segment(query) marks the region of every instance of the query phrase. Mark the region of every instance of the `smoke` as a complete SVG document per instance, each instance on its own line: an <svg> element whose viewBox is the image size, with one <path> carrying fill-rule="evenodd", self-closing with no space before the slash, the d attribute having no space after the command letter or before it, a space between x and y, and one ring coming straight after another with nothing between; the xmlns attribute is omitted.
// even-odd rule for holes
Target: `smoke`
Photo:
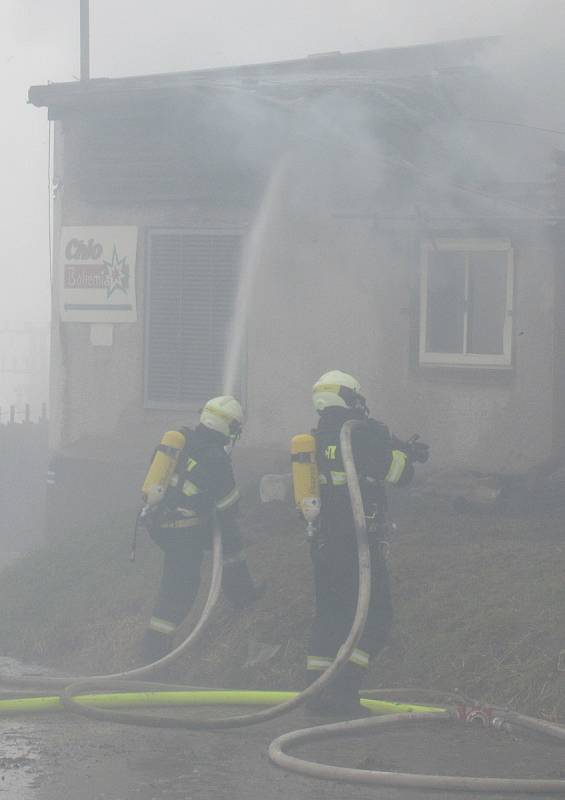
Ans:
<svg viewBox="0 0 565 800"><path fill-rule="evenodd" d="M501 116L512 109L516 116L509 120L541 128L559 128L565 131L565 100L563 87L560 78L565 67L565 52L563 48L562 32L565 28L565 5L555 0L542 0L529 9L522 19L516 21L511 35L503 39L484 59L485 68L489 69L495 77L494 91L504 88L507 98L507 107L500 108ZM517 135L517 130L508 134Z"/></svg>
<svg viewBox="0 0 565 800"><path fill-rule="evenodd" d="M374 119L369 106L359 99L337 91L323 92L313 97L303 95L299 94L285 105L268 98L251 100L244 94L228 95L216 112L227 125L234 146L230 150L230 158L261 175L263 185L252 225L246 239L234 316L228 333L223 391L229 394L236 392L242 371L247 333L253 331L252 339L264 340L265 354L268 359L269 341L256 318L256 303L263 304L273 320L280 318L282 308L298 310L304 303L305 281L323 280L324 264L319 262L319 245L327 231L332 228L336 207L365 210L373 205L378 191L384 162L372 129ZM277 242L284 242L289 237L303 241L298 255L295 242L288 241L284 273L286 285L278 286L276 256ZM222 157L220 151L213 156Z"/></svg>
<svg viewBox="0 0 565 800"><path fill-rule="evenodd" d="M485 398L473 390L460 393L432 385L395 407L393 388L399 381L398 367L406 362L405 345L409 335L398 308L396 323L390 306L408 300L410 287L402 284L407 254L401 242L385 256L382 242L376 245L379 226L412 223L412 234L419 223L421 237L443 235L505 236L513 224L519 237L522 223L541 218L547 212L536 188L543 182L558 135L535 129L561 125L564 104L558 79L562 59L558 39L542 29L558 27L564 13L554 4L544 4L545 19L536 27L530 14L508 26L511 35L486 43L458 61L455 48L452 67L391 82L379 81L366 86L361 79L342 86L318 85L313 78L301 94L296 87L278 129L278 148L293 151L284 181L277 181L276 201L263 205L252 232L253 269L245 273L245 304L238 300L239 323L251 295L254 299L250 323L254 332L253 381L275 372L284 378L251 393L257 406L249 412L264 425L264 435L281 428L279 390L292 397L308 396L304 383L336 365L357 374L379 398L380 410L393 421L413 415L425 433L430 406L459 409L459 420L468 419L476 435L468 447L479 452L487 437L504 452L514 435L512 427L520 413L502 394L496 396L492 418L484 414ZM448 422L436 434L446 451L460 451L460 428ZM522 272L520 289L538 298L544 313L550 310L550 298L541 280L532 285ZM249 125L246 157L262 144ZM373 273L358 268L378 251ZM520 352L530 358L532 346L526 338L520 341ZM527 335L532 321L522 312L521 322ZM292 410L285 409L285 420L292 428ZM534 29L537 35L524 39L524 28ZM477 426L472 419L475 412L486 418ZM246 113L241 105L240 127L246 126ZM398 257L399 275L389 267ZM354 343L344 364L347 342ZM340 219L349 220L347 232ZM341 363L330 362L339 353Z"/></svg>
<svg viewBox="0 0 565 800"><path fill-rule="evenodd" d="M284 3L266 3L261 0L242 0L235 4L224 0L194 0L190 3L171 0L160 5L139 2L135 0L98 0L92 3L93 61L97 75L120 75L138 72L161 72L217 66L300 58L312 53L339 50L343 52L418 44L435 40L511 33L525 16L537 16L535 9L541 4L533 0L429 0L424 3L412 0L356 0L353 4L344 0L288 0Z"/></svg>
<svg viewBox="0 0 565 800"><path fill-rule="evenodd" d="M533 130L536 126L565 129L563 97L559 77L564 72L561 42L565 13L561 2L437 0L424 3L406 0L346 3L342 0L292 0L279 6L248 0L235 4L222 0L144 4L130 0L98 0L91 3L92 75L109 77L303 57L312 52L339 50L343 52L484 35L502 35L501 41L486 48L468 74L456 70L427 77L414 75L416 90L397 84L310 89L285 97L233 77L243 87L210 102L206 148L220 159L237 161L239 170L232 183L245 174L255 183L257 206L287 148L294 152L284 180L280 180L268 223L259 211L256 226L263 234L245 260L253 264L259 295L272 315L278 313L277 303L309 303L312 309L329 305L332 299L325 294L324 271L341 260L345 304L351 281L369 292L380 291L377 263L374 276L350 275L347 262L357 259L336 238L337 218L375 222L370 232L359 232L358 248L370 252L368 237L377 235L378 222L395 215L421 221L423 235L429 228L428 207L448 218L469 215L502 217L529 216L535 199L497 199L493 187L499 181L528 183L539 180L552 148L561 145L564 137ZM47 127L43 111L24 107L29 84L71 79L78 69L78 2L59 0L46 4L37 0L12 1L2 7L8 19L0 34L7 61L1 79L10 108L0 143L6 187L0 206L5 225L5 314L47 314L49 306L47 231ZM339 345L337 333L332 332L309 346L303 358L314 376L329 367L323 355ZM354 355L353 371L366 370L361 355ZM289 237L295 237L293 258L286 253ZM270 290L264 276L279 274ZM363 333L368 343L374 340L374 328ZM26 272L19 268L24 243ZM234 350L243 349L238 333ZM281 278L292 274L288 287ZM265 367L270 354L265 342Z"/></svg>
<svg viewBox="0 0 565 800"><path fill-rule="evenodd" d="M343 52L411 44L439 39L498 34L523 35L522 43L500 49L496 69L507 72L508 82L519 96L528 94L528 120L562 128L562 107L559 80L546 80L538 57L551 49L557 66L562 63L560 36L564 24L562 2L522 0L430 0L424 4L413 0L358 0L352 5L344 0L291 0L284 4L266 4L257 0L244 0L236 4L221 0L196 0L189 4L175 0L159 4L141 4L135 0L97 0L91 3L91 35L92 75L113 77L128 74L160 72L303 57L312 52L339 50ZM78 0L6 0L0 7L0 40L3 64L0 79L7 120L0 135L0 165L8 191L3 192L0 210L5 221L4 259L8 265L20 261L20 242L27 242L28 284L39 288L26 290L12 269L3 295L10 298L0 314L29 313L35 308L46 314L49 306L48 286L46 173L47 125L42 123L45 112L24 106L28 85L71 79L78 74Z"/></svg>

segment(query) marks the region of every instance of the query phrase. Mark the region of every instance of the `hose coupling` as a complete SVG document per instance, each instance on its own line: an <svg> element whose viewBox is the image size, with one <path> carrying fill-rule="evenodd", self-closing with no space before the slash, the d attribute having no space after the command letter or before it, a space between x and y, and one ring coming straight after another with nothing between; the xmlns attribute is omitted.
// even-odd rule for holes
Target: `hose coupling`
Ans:
<svg viewBox="0 0 565 800"><path fill-rule="evenodd" d="M491 706L474 705L468 706L464 704L461 704L456 707L456 718L461 721L472 723L478 723L485 727L493 726L494 710Z"/></svg>

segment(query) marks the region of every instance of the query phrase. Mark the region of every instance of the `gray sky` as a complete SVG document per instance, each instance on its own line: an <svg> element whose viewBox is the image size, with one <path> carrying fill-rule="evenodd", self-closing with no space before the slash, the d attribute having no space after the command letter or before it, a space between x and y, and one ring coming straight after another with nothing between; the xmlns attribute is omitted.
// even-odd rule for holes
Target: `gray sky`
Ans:
<svg viewBox="0 0 565 800"><path fill-rule="evenodd" d="M91 76L109 77L294 58L317 52L339 50L343 52L481 35L541 32L541 45L546 31L562 36L565 0L237 0L91 0ZM45 111L26 106L27 88L33 84L72 80L79 75L78 20L79 0L0 0L0 88L4 123L0 126L0 168L6 184L0 200L2 240L2 291L0 295L0 323L5 320L47 320L49 313L48 198L47 180L48 128Z"/></svg>

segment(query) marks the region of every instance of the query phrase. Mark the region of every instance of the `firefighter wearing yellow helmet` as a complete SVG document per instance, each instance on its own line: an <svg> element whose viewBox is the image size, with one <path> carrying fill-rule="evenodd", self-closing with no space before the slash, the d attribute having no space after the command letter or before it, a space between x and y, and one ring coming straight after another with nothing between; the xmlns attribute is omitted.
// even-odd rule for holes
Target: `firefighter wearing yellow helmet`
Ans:
<svg viewBox="0 0 565 800"><path fill-rule="evenodd" d="M363 498L371 549L372 588L369 612L364 632L348 663L324 694L312 699L307 706L314 712L360 716L359 691L371 659L380 651L388 636L392 619L392 609L388 572L384 553L386 496L386 485L401 486L409 483L414 473L413 461L427 461L430 449L423 443L414 441L404 442L393 436L385 425L371 418L358 380L349 374L335 370L321 376L313 386L312 403L320 418L314 433L320 488L320 511L316 535L310 540L315 588L315 616L312 624L307 665L307 683L311 682L331 665L352 624L358 594L358 570L355 529L340 446L340 428L349 419L363 420L363 427L354 431L352 445Z"/></svg>
<svg viewBox="0 0 565 800"><path fill-rule="evenodd" d="M150 663L160 658L172 649L175 632L192 607L199 589L201 564L205 550L210 546L214 515L222 532L224 555L223 591L234 608L241 608L257 599L257 592L250 575L243 551L237 520L239 495L235 482L231 462L231 449L241 434L243 425L243 412L240 404L233 396L219 396L209 400L201 410L199 423L194 430L186 428L166 434L158 448L144 485L144 500L151 502L150 475L155 476L156 457L160 456L164 462L172 453L175 460L163 491L146 516L146 525L152 538L164 552L162 577L156 603L142 643L142 656L144 663ZM154 481L159 484L159 475Z"/></svg>

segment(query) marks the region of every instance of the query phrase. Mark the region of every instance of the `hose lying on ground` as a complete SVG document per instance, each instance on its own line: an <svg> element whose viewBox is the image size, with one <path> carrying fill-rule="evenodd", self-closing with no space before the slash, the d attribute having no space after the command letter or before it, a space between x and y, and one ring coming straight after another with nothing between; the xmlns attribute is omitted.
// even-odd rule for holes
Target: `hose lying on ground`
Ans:
<svg viewBox="0 0 565 800"><path fill-rule="evenodd" d="M277 765L293 772L316 778L353 784L441 791L468 791L473 792L525 794L531 796L537 794L565 794L565 780L497 778L485 778L406 773L349 768L318 763L288 755L284 750L288 747L338 737L374 732L412 722L451 722L455 717L448 713L407 713L370 718L319 726L287 733L273 741L269 748L269 757ZM522 725L561 739L565 739L565 729L551 724L531 725L539 722L522 716ZM501 727L507 724L501 720Z"/></svg>
<svg viewBox="0 0 565 800"><path fill-rule="evenodd" d="M167 691L124 692L75 696L75 702L88 705L94 704L99 707L116 707L120 708L182 706L275 706L297 696L297 692L279 691L227 690L223 689L205 690L175 690L170 687ZM12 697L0 699L0 717L56 711L64 709L59 695L46 695L44 696ZM362 699L361 704L374 714L409 713L413 712L446 713L443 708L381 700Z"/></svg>
<svg viewBox="0 0 565 800"><path fill-rule="evenodd" d="M116 673L98 676L82 677L65 676L61 677L37 676L24 676L0 675L0 686L10 686L33 690L41 689L50 691L63 690L70 684L75 684L83 680L95 681L108 688L120 686L119 682L128 679L126 684L131 690L133 683L129 679L134 677L149 676L170 665L194 646L208 625L213 610L218 600L221 589L223 569L223 559L221 534L216 525L213 532L212 557L212 572L209 590L201 616L188 636L174 649L158 660L147 665ZM148 688L171 688L170 684L160 684L153 682L142 685Z"/></svg>
<svg viewBox="0 0 565 800"><path fill-rule="evenodd" d="M342 428L340 440L355 524L359 566L359 589L357 606L351 630L331 666L305 690L290 697L276 698L276 705L256 713L217 719L188 720L171 717L134 714L92 705L109 703L116 705L125 701L131 705L136 703L132 690L143 693L148 704L150 695L169 693L176 688L185 696L187 687L172 687L168 684L142 683L128 680L133 677L146 676L171 663L190 648L207 625L220 591L222 552L220 532L215 528L213 551L214 563L210 590L201 618L187 639L168 655L153 664L113 675L73 679L34 678L18 679L0 677L0 684L25 687L64 688L60 698L38 698L64 706L71 711L91 718L138 725L196 730L213 730L240 727L273 719L301 705L307 698L315 696L332 682L348 661L363 631L367 615L371 588L369 547L362 499L351 446L351 431L361 423L349 420ZM482 792L545 793L565 793L565 781L479 778L409 774L344 768L310 762L289 755L283 751L285 747L305 742L378 730L408 721L451 720L458 712L445 709L431 709L420 713L389 714L380 718L355 720L292 732L276 739L270 746L269 755L274 763L291 771L324 779L359 784L401 786L412 788ZM515 725L543 732L561 740L565 739L565 728L520 715L501 711L497 726L503 729ZM127 692L130 698L120 695L76 696L87 690L105 690L111 692ZM192 692L190 697L184 697L184 702L196 704L198 692ZM208 701L218 703L221 695L213 691ZM152 697L156 703L163 703L165 698ZM24 705L31 703L28 698L21 701ZM8 699L0 702L18 702Z"/></svg>
<svg viewBox="0 0 565 800"><path fill-rule="evenodd" d="M296 708L308 699L317 695L331 683L347 663L363 632L367 616L371 589L370 554L362 498L354 464L351 443L351 431L361 423L353 420L345 423L340 434L354 516L359 568L359 588L357 605L351 629L331 666L303 691L279 704L255 713L208 720L195 720L131 713L85 705L74 700L77 694L99 690L114 691L147 691L170 688L167 684L161 684L132 681L134 677L147 676L174 661L191 647L208 624L212 611L220 592L222 572L222 550L220 533L216 526L214 533L213 556L214 565L210 590L201 618L188 638L169 654L153 664L116 674L63 680L56 678L14 678L0 676L0 685L51 688L62 689L61 700L64 707L74 712L94 719L155 727L183 728L188 730L225 729L255 724L275 718Z"/></svg>
<svg viewBox="0 0 565 800"><path fill-rule="evenodd" d="M363 504L351 447L351 431L359 422L351 420L345 423L341 433L341 443L348 474L348 484L352 503L357 544L359 573L358 601L351 629L331 666L303 691L279 704L255 713L212 719L181 719L177 717L155 716L94 707L77 703L74 697L79 693L109 687L119 689L136 688L142 691L148 687L114 680L82 679L74 682L65 687L61 695L61 702L68 709L93 719L148 726L195 730L216 730L247 726L273 719L298 707L308 699L317 695L331 683L347 663L363 632L368 612L371 588L371 577L370 554Z"/></svg>

